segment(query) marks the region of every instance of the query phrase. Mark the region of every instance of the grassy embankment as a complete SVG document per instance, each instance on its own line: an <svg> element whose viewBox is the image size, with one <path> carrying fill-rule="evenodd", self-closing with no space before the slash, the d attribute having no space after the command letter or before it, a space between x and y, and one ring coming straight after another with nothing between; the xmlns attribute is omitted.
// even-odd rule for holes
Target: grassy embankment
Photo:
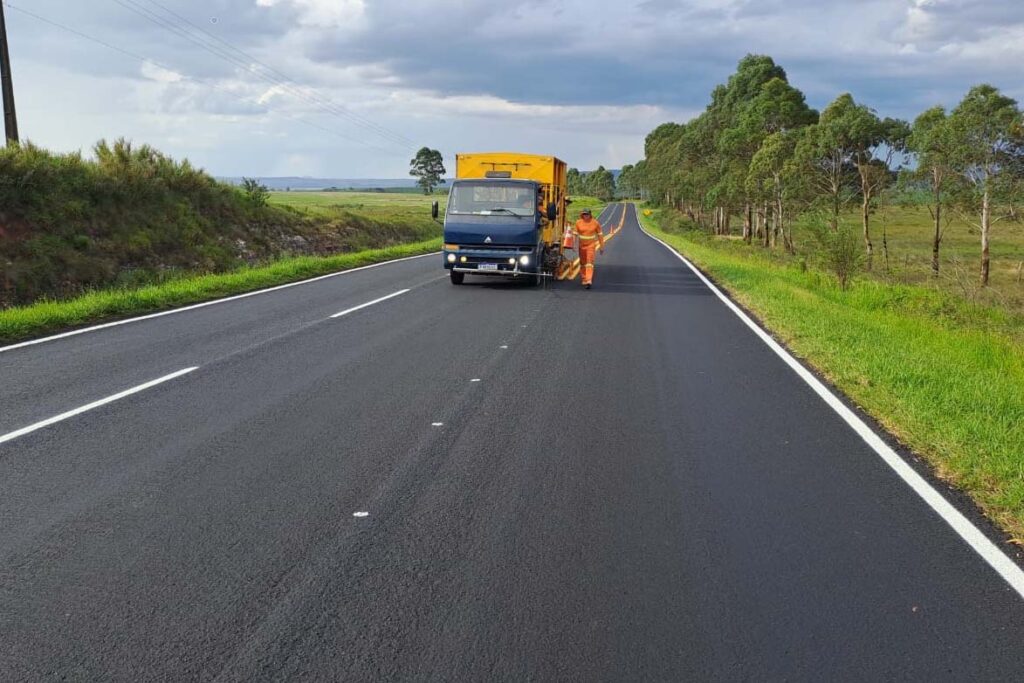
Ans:
<svg viewBox="0 0 1024 683"><path fill-rule="evenodd" d="M0 310L0 341L9 342L80 325L146 313L209 300L402 257L440 250L441 240L437 238L403 245L328 256L308 256L285 258L264 266L248 267L225 273L189 276L149 286L98 290L64 301L45 301L25 306Z"/></svg>
<svg viewBox="0 0 1024 683"><path fill-rule="evenodd" d="M762 321L764 325L911 448L925 457L941 477L969 493L987 514L1018 541L1024 540L1024 319L1016 310L970 300L939 287L887 282L868 277L857 278L848 292L841 291L832 277L814 268L764 253L759 248L685 229L685 222L656 210L651 217L640 216L646 228L686 255ZM910 246L917 226L905 222L903 226L889 225L890 256L904 249L917 260L921 254ZM955 255L959 241L947 233L946 254ZM965 241L962 248L967 256L971 249Z"/></svg>
<svg viewBox="0 0 1024 683"><path fill-rule="evenodd" d="M384 260L440 249L440 227L430 219L430 196L370 193L329 193L344 200L316 203L310 193L277 194L267 202L217 181L185 162L174 161L154 150L119 141L113 145L98 144L94 160L75 154L54 154L28 144L0 151L0 342L9 342L69 327L202 301Z"/></svg>

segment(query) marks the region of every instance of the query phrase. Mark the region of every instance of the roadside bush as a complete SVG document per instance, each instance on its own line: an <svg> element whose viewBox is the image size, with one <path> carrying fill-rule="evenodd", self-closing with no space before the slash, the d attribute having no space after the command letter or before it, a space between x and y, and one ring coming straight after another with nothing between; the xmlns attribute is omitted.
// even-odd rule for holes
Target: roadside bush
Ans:
<svg viewBox="0 0 1024 683"><path fill-rule="evenodd" d="M832 229L827 218L824 214L812 212L803 218L800 223L805 232L809 233L819 248L814 254L824 268L835 276L841 289L847 290L853 277L862 269L865 258L863 248L858 233L848 224L840 222L836 229Z"/></svg>

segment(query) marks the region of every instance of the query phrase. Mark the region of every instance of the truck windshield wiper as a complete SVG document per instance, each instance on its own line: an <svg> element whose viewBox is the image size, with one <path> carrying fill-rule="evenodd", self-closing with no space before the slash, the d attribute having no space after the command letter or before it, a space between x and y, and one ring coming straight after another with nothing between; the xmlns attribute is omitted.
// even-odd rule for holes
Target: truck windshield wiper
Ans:
<svg viewBox="0 0 1024 683"><path fill-rule="evenodd" d="M521 215L510 209L505 207L496 207L489 210L493 212L503 211L520 218L524 218L526 216Z"/></svg>

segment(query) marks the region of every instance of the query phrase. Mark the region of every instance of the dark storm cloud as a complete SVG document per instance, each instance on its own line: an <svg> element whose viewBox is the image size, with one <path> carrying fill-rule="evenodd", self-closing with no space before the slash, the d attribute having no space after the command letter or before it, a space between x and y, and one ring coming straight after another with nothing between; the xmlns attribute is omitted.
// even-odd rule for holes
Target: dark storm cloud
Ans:
<svg viewBox="0 0 1024 683"><path fill-rule="evenodd" d="M178 19L162 8L167 8L211 34L246 50L274 45L297 20L298 11L290 5L258 7L253 0L160 0L159 4L144 0L91 0L87 2L60 0L13 0L9 18L12 47L20 59L27 59L94 76L138 76L139 63L121 52L100 46L87 38L63 30L17 10L23 9L116 48L199 78L220 78L235 72L240 68L203 49L183 35L187 31ZM230 54L232 49L209 36L201 36L219 52Z"/></svg>
<svg viewBox="0 0 1024 683"><path fill-rule="evenodd" d="M1024 3L940 0L865 0L858 3L782 0L588 2L536 3L507 3L449 0L411 5L391 0L367 1L363 30L351 33L322 32L310 36L305 52L312 61L330 65L373 64L384 66L402 86L458 95L489 94L517 102L553 104L654 104L688 110L704 104L712 87L727 78L744 53L771 53L820 106L847 89L884 110L910 110L909 102L940 92L962 91L981 78L1006 81L1005 87L1015 87L1008 77L1016 68L995 58L986 63L958 55L959 45L982 39L995 28L1020 25L1024 18Z"/></svg>

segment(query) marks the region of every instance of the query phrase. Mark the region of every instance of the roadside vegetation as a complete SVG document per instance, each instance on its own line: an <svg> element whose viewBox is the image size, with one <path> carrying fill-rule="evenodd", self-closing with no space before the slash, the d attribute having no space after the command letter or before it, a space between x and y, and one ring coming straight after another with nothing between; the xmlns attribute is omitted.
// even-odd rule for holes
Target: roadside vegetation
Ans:
<svg viewBox="0 0 1024 683"><path fill-rule="evenodd" d="M221 182L184 161L176 161L151 148L122 141L97 143L92 160L77 154L54 154L28 143L0 150L0 340L7 342L66 327L163 309L295 280L391 258L436 250L440 245L440 226L429 217L432 198L413 194L271 192L254 180L246 180L240 188Z"/></svg>
<svg viewBox="0 0 1024 683"><path fill-rule="evenodd" d="M620 193L648 200L650 216L640 216L648 228L702 268L789 346L930 463L940 476L963 489L1018 541L1024 541L1024 291L1024 227L1019 207L1024 197L1024 121L1017 103L989 85L974 86L951 111L936 106L909 122L882 117L847 93L839 96L820 113L812 109L771 57L747 56L727 83L715 88L706 111L686 124L665 123L646 137L645 159L622 170Z"/></svg>
<svg viewBox="0 0 1024 683"><path fill-rule="evenodd" d="M0 150L0 309L45 300L62 301L101 289L123 290L181 281L186 278L253 268L291 257L330 256L429 240L440 235L440 228L430 220L428 198L420 197L417 216L411 202L402 213L360 208L367 200L343 206L302 207L302 201L289 201L251 180L239 188L217 181L185 161L176 161L147 146L123 141L97 143L91 160L79 154L54 154L28 143Z"/></svg>

